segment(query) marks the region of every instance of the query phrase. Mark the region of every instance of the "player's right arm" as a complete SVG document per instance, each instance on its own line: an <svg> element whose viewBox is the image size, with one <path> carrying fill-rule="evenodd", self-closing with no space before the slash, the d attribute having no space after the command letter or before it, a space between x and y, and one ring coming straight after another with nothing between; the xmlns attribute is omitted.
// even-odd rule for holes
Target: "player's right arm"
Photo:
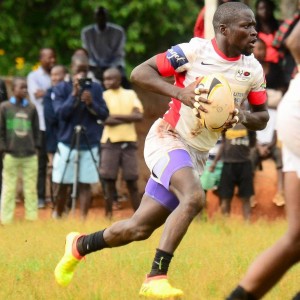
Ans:
<svg viewBox="0 0 300 300"><path fill-rule="evenodd" d="M150 91L156 93L173 98L177 99L189 107L194 108L195 102L201 102L207 103L207 99L202 98L197 95L197 101L195 99L196 94L194 92L197 85L197 81L194 82L187 86L182 88L164 79L164 77L168 77L173 76L176 72L175 68L171 64L168 60L167 53L169 52L165 52L154 56L146 61L134 68L131 74L131 81L136 84L142 88ZM199 109L206 111L201 105ZM206 89L201 92L205 93Z"/></svg>

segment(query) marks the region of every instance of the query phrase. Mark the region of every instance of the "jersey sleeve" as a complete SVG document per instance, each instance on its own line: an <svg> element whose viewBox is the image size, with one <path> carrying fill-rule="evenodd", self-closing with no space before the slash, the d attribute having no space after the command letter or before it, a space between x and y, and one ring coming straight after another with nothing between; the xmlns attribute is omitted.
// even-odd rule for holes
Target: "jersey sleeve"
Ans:
<svg viewBox="0 0 300 300"><path fill-rule="evenodd" d="M195 59L196 54L195 53L196 49L193 43L191 42L189 43L184 43L173 46L165 52L157 55L156 60L157 66L159 71L161 75L166 77L174 75L175 73L179 73L184 72L190 69L192 64Z"/></svg>
<svg viewBox="0 0 300 300"><path fill-rule="evenodd" d="M253 76L253 81L250 92L249 92L248 96L248 100L251 105L259 105L263 104L267 101L266 86L266 81L264 73L262 67L258 62L259 61L255 61L256 63L256 67Z"/></svg>

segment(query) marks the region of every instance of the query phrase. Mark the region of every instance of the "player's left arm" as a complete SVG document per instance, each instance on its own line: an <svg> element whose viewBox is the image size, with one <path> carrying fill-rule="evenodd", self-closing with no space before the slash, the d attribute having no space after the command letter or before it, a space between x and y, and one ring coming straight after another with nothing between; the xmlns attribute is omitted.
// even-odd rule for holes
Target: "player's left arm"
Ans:
<svg viewBox="0 0 300 300"><path fill-rule="evenodd" d="M239 122L243 124L247 129L252 130L263 130L266 126L269 119L269 114L267 110L267 107L266 103L265 103L258 105L254 105L250 104L251 111L243 110L240 109L238 114L237 115L239 119Z"/></svg>
<svg viewBox="0 0 300 300"><path fill-rule="evenodd" d="M252 76L253 80L251 83L251 89L247 96L250 110L245 107L238 107L236 111L236 115L232 117L238 122L242 123L247 129L252 130L263 130L266 126L269 119L269 114L267 108L267 102L266 83L264 73L261 65L257 61L253 61L254 68L255 68Z"/></svg>

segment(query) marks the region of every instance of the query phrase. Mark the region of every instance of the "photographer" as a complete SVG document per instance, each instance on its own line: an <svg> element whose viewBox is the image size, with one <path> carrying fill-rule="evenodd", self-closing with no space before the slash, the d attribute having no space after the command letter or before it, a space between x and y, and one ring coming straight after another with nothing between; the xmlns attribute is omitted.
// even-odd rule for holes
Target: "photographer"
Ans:
<svg viewBox="0 0 300 300"><path fill-rule="evenodd" d="M88 60L86 57L75 55L72 58L71 70L72 76L72 81L59 83L54 89L54 96L53 107L59 121L58 138L58 147L53 159L53 172L52 179L55 185L55 206L54 217L60 218L65 210L66 201L70 184L78 184L78 192L79 196L81 217L86 218L91 201L91 193L90 184L99 182L97 166L99 163L99 143L102 133L103 128L101 124L107 118L109 113L105 102L102 96L102 89L99 84L91 81L87 78L87 73L89 69ZM75 169L78 165L79 170L77 175Z"/></svg>

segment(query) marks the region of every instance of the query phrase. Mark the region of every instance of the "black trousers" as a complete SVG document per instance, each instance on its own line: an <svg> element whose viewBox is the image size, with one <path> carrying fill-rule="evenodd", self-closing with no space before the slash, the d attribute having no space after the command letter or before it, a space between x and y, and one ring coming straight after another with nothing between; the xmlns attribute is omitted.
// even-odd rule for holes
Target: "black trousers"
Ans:
<svg viewBox="0 0 300 300"><path fill-rule="evenodd" d="M37 185L38 199L41 200L45 200L46 196L46 184L47 164L48 159L47 157L46 142L46 138L45 131L40 131L41 146L39 151L38 158L38 172Z"/></svg>

